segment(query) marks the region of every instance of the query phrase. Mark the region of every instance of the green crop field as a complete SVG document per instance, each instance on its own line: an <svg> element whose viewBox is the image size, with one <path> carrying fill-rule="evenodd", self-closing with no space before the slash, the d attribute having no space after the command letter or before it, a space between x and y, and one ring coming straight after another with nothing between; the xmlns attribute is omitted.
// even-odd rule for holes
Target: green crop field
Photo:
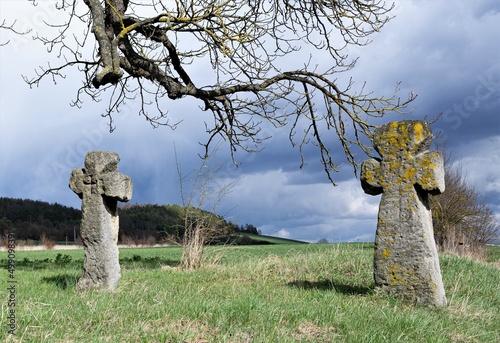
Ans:
<svg viewBox="0 0 500 343"><path fill-rule="evenodd" d="M9 275L6 252L1 252L0 257L4 266L0 273L2 306L0 333L3 342L295 342L500 342L500 276L498 247L490 247L490 263L481 263L448 255L440 255L444 283L449 303L446 308L414 307L375 291L372 278L373 244L359 243L345 244L283 244L277 245L208 247L202 270L184 271L177 269L181 255L181 247L120 249L122 276L118 289L114 292L93 291L75 292L75 284L82 270L83 250L47 251L16 251L14 276L15 284L15 335L9 334Z"/></svg>

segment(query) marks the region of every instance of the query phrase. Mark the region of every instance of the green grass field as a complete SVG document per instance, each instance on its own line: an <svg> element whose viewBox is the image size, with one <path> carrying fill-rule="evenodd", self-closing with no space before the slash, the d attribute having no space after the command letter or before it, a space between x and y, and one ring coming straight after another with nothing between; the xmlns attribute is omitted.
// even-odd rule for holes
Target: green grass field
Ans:
<svg viewBox="0 0 500 343"><path fill-rule="evenodd" d="M8 333L8 272L4 266L0 273L2 306L0 333L3 342L293 342L500 342L500 270L494 266L447 255L441 255L441 265L449 306L441 309L411 306L374 291L372 276L373 243L338 244L289 244L239 247L231 246L207 248L204 268L196 271L182 271L176 268L180 261L181 251L180 247L121 249L122 278L116 292L75 292L75 284L81 272L84 251L16 251L16 299L15 314L18 327L14 336ZM498 266L498 248L491 247L491 255ZM0 259L6 264L6 252L1 252Z"/></svg>

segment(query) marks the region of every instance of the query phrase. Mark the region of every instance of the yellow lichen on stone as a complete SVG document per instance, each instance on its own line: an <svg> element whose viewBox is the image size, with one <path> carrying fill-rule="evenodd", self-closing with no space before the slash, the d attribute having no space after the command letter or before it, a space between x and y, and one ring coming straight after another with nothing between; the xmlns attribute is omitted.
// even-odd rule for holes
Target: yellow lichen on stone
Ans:
<svg viewBox="0 0 500 343"><path fill-rule="evenodd" d="M417 174L417 170L413 168L408 168L405 172L404 177L406 180L410 180Z"/></svg>
<svg viewBox="0 0 500 343"><path fill-rule="evenodd" d="M418 142L420 142L425 139L424 138L423 127L421 123L418 122L414 125L415 139Z"/></svg>
<svg viewBox="0 0 500 343"><path fill-rule="evenodd" d="M399 122L392 122L390 125L390 130L392 131L396 131L397 127L398 129Z"/></svg>
<svg viewBox="0 0 500 343"><path fill-rule="evenodd" d="M397 285L399 282L398 276L396 274L398 271L399 267L396 265L395 265L389 270L391 282L393 285Z"/></svg>
<svg viewBox="0 0 500 343"><path fill-rule="evenodd" d="M400 162L396 160L394 161L390 161L389 163L389 167L392 169L396 169L400 164Z"/></svg>
<svg viewBox="0 0 500 343"><path fill-rule="evenodd" d="M374 171L370 169L363 169L363 178L370 184L374 184L379 180L376 180Z"/></svg>
<svg viewBox="0 0 500 343"><path fill-rule="evenodd" d="M426 192L432 195L441 193L444 189L444 177L442 156L438 153L429 151L432 135L430 127L426 122L405 121L389 123L379 128L374 134L373 145L382 158L375 160L379 163L375 169L373 162L366 163L366 169L371 169L361 179L363 188L367 194L376 195L372 188L367 187L364 182L368 181L383 189L378 218L374 258L374 277L376 286L384 288L401 295L405 298L418 303L442 305L446 303L439 267L435 246L432 242L431 214L424 201ZM437 288L436 294L429 294L429 283L432 289ZM424 263L424 259L430 259L435 262L431 265Z"/></svg>

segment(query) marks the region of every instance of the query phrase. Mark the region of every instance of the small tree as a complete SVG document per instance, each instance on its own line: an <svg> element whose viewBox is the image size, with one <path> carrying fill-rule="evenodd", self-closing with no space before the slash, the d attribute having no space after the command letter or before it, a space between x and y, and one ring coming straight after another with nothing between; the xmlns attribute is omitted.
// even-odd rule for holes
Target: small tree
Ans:
<svg viewBox="0 0 500 343"><path fill-rule="evenodd" d="M176 154L176 162L179 181L180 191L184 214L184 232L182 240L183 249L181 261L181 268L186 269L197 269L201 267L203 260L203 255L204 245L212 240L222 237L226 237L235 226L227 224L223 217L217 215L215 211L222 200L234 186L237 180L221 186L213 184L216 175L220 168L212 168L210 158L205 158L193 179L189 180L188 176L184 176ZM190 184L191 189L189 193L185 192L185 184ZM202 209L207 205L211 206L211 211L206 211Z"/></svg>
<svg viewBox="0 0 500 343"><path fill-rule="evenodd" d="M47 236L45 232L42 232L40 235L40 241L41 243L46 249L51 250L55 247L56 243L56 242L51 239Z"/></svg>
<svg viewBox="0 0 500 343"><path fill-rule="evenodd" d="M467 179L461 165L452 165L450 156L442 149L445 159L445 193L430 198L430 204L432 212L434 231L437 244L441 250L451 252L483 258L486 244L496 239L500 233L500 226L495 217L493 211L489 208L476 189Z"/></svg>

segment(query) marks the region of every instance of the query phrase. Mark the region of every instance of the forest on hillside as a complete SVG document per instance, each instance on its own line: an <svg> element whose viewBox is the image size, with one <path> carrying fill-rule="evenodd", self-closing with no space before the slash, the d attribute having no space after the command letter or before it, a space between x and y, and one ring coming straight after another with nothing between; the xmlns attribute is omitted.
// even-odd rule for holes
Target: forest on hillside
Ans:
<svg viewBox="0 0 500 343"><path fill-rule="evenodd" d="M71 242L78 241L81 210L55 203L51 204L47 202L23 199L17 199L0 197L0 233L5 236L7 232L15 230L16 240L39 241L43 235L54 242ZM128 204L119 208L120 225L119 230L119 240L124 243L131 244L151 244L159 242L181 242L184 232L186 208L178 205ZM216 215L199 209L190 209L201 216L212 216L217 224L215 230L222 233L216 237L220 240L241 233L259 234L257 228L250 224L239 226Z"/></svg>

